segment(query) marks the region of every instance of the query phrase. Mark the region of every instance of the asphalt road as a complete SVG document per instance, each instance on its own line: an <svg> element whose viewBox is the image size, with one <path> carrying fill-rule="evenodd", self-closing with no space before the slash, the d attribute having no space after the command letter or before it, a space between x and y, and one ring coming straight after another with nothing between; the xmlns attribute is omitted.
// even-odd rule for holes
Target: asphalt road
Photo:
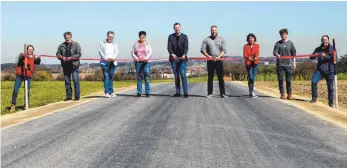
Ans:
<svg viewBox="0 0 347 168"><path fill-rule="evenodd" d="M218 96L218 83L214 84L216 97L209 99L205 98L207 87L205 83L189 84L189 90L192 95L188 99L171 97L174 93L174 84L165 84L152 87L152 98L135 98L135 89L121 93L117 98L103 98L12 127L1 131L1 167L62 168L78 167L82 168L93 167L97 168L110 167L175 167L179 168L188 167L211 167L215 168L226 167L230 168L235 167L298 167L307 168L330 167L347 168L347 131L321 120L294 107L280 102L277 98L262 96L253 99L246 96L248 89L244 86L233 83L227 83L226 90L229 99L223 99Z"/></svg>

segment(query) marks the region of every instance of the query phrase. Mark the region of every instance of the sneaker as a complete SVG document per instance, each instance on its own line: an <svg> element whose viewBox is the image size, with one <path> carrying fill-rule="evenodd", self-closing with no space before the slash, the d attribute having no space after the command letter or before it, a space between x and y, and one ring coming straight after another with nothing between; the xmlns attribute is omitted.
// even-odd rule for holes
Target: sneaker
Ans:
<svg viewBox="0 0 347 168"><path fill-rule="evenodd" d="M228 96L224 94L223 95L222 93L221 98L228 98Z"/></svg>
<svg viewBox="0 0 347 168"><path fill-rule="evenodd" d="M151 96L148 94L146 94L146 98L149 98Z"/></svg>
<svg viewBox="0 0 347 168"><path fill-rule="evenodd" d="M285 94L282 93L280 99L286 100Z"/></svg>
<svg viewBox="0 0 347 168"><path fill-rule="evenodd" d="M141 94L138 93L136 96L137 97L141 97Z"/></svg>
<svg viewBox="0 0 347 168"><path fill-rule="evenodd" d="M287 99L290 100L294 100L294 97L293 99L292 94L288 94Z"/></svg>
<svg viewBox="0 0 347 168"><path fill-rule="evenodd" d="M105 95L106 98L110 98L112 96L110 95L108 93L106 94Z"/></svg>
<svg viewBox="0 0 347 168"><path fill-rule="evenodd" d="M311 98L313 99L309 102L312 103L314 103L318 100L315 98Z"/></svg>
<svg viewBox="0 0 347 168"><path fill-rule="evenodd" d="M10 108L10 112L14 112L15 110L15 105L13 104L11 104Z"/></svg>
<svg viewBox="0 0 347 168"><path fill-rule="evenodd" d="M205 97L207 98L212 98L212 94L210 94Z"/></svg>
<svg viewBox="0 0 347 168"><path fill-rule="evenodd" d="M254 98L259 97L252 92L251 94L250 94L252 98Z"/></svg>
<svg viewBox="0 0 347 168"><path fill-rule="evenodd" d="M184 98L188 98L188 94L184 94Z"/></svg>
<svg viewBox="0 0 347 168"><path fill-rule="evenodd" d="M78 97L73 100L75 101L79 101L81 99Z"/></svg>
<svg viewBox="0 0 347 168"><path fill-rule="evenodd" d="M65 98L64 101L68 101L72 100L72 98Z"/></svg>
<svg viewBox="0 0 347 168"><path fill-rule="evenodd" d="M329 107L334 108L333 104L329 104Z"/></svg>
<svg viewBox="0 0 347 168"><path fill-rule="evenodd" d="M111 96L113 98L117 97L118 96L114 93L112 93Z"/></svg>

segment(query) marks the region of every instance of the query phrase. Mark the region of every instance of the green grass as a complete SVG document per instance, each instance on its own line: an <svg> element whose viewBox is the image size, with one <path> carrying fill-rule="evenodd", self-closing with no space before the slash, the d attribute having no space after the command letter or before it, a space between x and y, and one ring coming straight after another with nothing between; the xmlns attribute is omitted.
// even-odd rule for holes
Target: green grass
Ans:
<svg viewBox="0 0 347 168"><path fill-rule="evenodd" d="M337 74L338 81L339 80L347 80L347 73L341 73Z"/></svg>
<svg viewBox="0 0 347 168"><path fill-rule="evenodd" d="M37 107L60 101L62 101L65 97L65 86L63 81L32 81L31 85L30 94L30 101L29 106L30 108ZM1 115L9 113L8 107L10 106L14 84L14 81L5 81L1 83ZM80 83L81 92L81 96L85 96L94 93L103 91L103 81L94 82L82 81ZM24 84L22 83L17 99L17 111L22 110L24 103ZM136 81L132 80L126 81L115 81L113 86L117 89L123 87L136 86ZM189 83L199 82L203 82L207 81L207 76L202 77L188 78ZM151 83L174 82L174 79L164 79L162 80L152 80Z"/></svg>

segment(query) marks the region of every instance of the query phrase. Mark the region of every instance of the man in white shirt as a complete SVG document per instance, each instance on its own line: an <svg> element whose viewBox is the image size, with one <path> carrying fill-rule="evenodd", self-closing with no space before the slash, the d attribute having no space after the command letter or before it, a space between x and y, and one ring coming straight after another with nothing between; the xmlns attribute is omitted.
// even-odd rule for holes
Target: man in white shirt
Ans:
<svg viewBox="0 0 347 168"><path fill-rule="evenodd" d="M118 46L116 42L114 40L114 32L112 31L108 31L107 34L107 39L101 42L99 52L99 54L102 60L100 62L102 70L103 70L104 80L105 97L108 98L112 97L116 97L116 94L114 93L113 84L114 77L115 71L117 64L116 60L118 53Z"/></svg>

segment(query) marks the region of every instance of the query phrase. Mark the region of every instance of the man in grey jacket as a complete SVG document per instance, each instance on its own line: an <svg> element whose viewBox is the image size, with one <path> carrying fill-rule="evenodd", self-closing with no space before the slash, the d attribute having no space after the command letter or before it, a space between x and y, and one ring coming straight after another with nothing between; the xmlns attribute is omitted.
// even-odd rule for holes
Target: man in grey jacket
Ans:
<svg viewBox="0 0 347 168"><path fill-rule="evenodd" d="M277 61L276 63L277 69L278 83L281 96L280 98L282 99L286 99L283 86L284 76L285 75L286 82L287 98L287 99L291 100L293 99L291 89L291 80L293 72L292 67L293 64L294 70L296 66L295 59L281 59L281 56L295 56L296 54L296 50L294 45L293 42L287 39L288 31L287 29L281 29L279 32L281 39L280 41L276 42L275 47L274 45L273 55L277 57Z"/></svg>
<svg viewBox="0 0 347 168"><path fill-rule="evenodd" d="M72 100L71 75L72 75L73 80L74 84L75 98L76 101L80 99L80 85L78 76L78 72L80 63L79 59L81 56L81 49L80 44L72 40L72 33L70 32L65 32L63 36L64 36L65 42L59 45L58 49L56 54L58 59L61 60L61 66L63 67L63 71L65 79L66 95L66 99L63 101L67 101Z"/></svg>
<svg viewBox="0 0 347 168"><path fill-rule="evenodd" d="M217 73L219 84L220 94L222 98L228 98L228 97L225 93L225 86L223 76L224 76L223 61L219 59L223 58L226 52L226 43L223 37L219 36L218 35L218 30L217 26L213 25L212 27L211 25L211 36L205 38L202 44L201 49L201 53L210 60L207 61L208 77L208 93L207 98L211 98L212 97L213 89L213 81L215 70Z"/></svg>

